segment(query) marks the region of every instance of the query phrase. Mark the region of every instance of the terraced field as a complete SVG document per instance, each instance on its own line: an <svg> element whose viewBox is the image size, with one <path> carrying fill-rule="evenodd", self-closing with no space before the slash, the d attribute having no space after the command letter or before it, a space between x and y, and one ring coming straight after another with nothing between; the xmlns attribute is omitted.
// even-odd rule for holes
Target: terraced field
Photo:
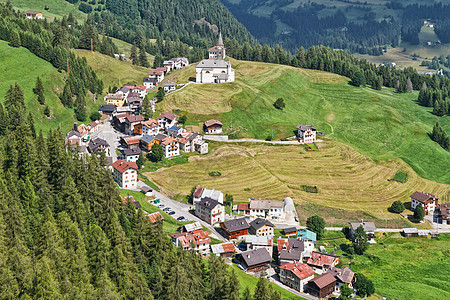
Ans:
<svg viewBox="0 0 450 300"><path fill-rule="evenodd" d="M319 143L320 151L305 151L302 146L226 145L218 147L210 155L190 157L190 163L144 174L171 195L188 194L192 187L199 185L220 190L233 195L236 202L244 202L250 197L277 200L281 200L286 197L292 197L296 203L308 203L354 211L368 212L375 217L391 219L399 216L387 212L387 207L396 199L407 203L410 194L416 190L422 190L432 192L445 199L450 199L450 193L448 185L436 183L419 177L410 167L400 160L376 163L348 146L328 139L323 143ZM389 180L399 169L407 171L410 176L407 182L403 184ZM301 190L300 185L317 186L320 191L316 194L308 193ZM223 176L217 177L209 176L210 171L220 171Z"/></svg>

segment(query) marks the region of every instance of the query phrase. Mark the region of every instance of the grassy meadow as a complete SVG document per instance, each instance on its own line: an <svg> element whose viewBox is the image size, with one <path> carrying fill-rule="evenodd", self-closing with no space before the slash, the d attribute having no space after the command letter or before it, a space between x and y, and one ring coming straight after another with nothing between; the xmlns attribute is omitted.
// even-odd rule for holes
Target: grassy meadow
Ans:
<svg viewBox="0 0 450 300"><path fill-rule="evenodd" d="M192 84L180 91L167 96L163 102L157 105L158 110L179 110L187 114L189 122L194 123L216 118L223 122L226 130L232 125L240 130L236 137L252 137L264 139L274 132L274 138L285 138L294 135L295 127L299 124L313 124L317 129L326 132L326 137L344 142L376 161L400 158L407 162L420 175L428 179L450 184L450 174L447 169L450 164L450 154L429 138L428 134L437 120L446 131L450 132L450 116L438 117L431 114L431 109L419 106L417 102L417 92L412 93L398 94L392 89L385 89L378 91L368 88L359 88L348 85L348 78L326 72L300 69L279 65L231 60L236 71L236 82L218 85L210 84ZM286 108L282 111L275 109L272 104L280 96L286 104ZM180 81L194 76L194 65L185 71Z"/></svg>
<svg viewBox="0 0 450 300"><path fill-rule="evenodd" d="M407 300L412 299L450 299L450 288L448 284L450 281L450 276L448 271L450 268L450 234L441 234L438 239L418 238L402 238L399 233L385 235L379 238L377 244L372 244L363 256L357 256L352 261L352 270L356 272L362 272L374 282L375 288L377 293L389 299Z"/></svg>
<svg viewBox="0 0 450 300"><path fill-rule="evenodd" d="M60 18L65 15L72 13L80 22L86 18L86 14L77 9L79 4L75 5L68 2L64 0L9 0L17 10L18 8L20 11L35 10L43 12L44 17L50 19L56 18ZM44 10L46 5L50 10ZM7 2L5 1L2 0L2 2Z"/></svg>
<svg viewBox="0 0 450 300"><path fill-rule="evenodd" d="M320 151L305 151L303 146L279 146L247 144L228 144L217 147L209 155L189 157L189 163L144 173L150 180L162 188L171 196L180 194L188 195L193 187L199 185L208 188L214 188L233 195L235 202L246 202L249 197L276 200L281 200L289 196L297 203L301 221L303 223L310 214L322 214L330 225L344 225L350 219L379 219L380 225L385 226L383 219L389 219L393 226L416 226L396 214L388 213L387 208L396 200L407 202L410 194L417 190L433 192L442 199L450 200L449 186L421 178L405 163L399 159L387 162L382 161L377 163L345 144L330 140L321 143L317 143ZM387 180L392 178L399 169L409 173L409 180L404 184ZM302 190L300 185L318 186L319 193L308 193ZM209 176L210 171L220 171L222 176Z"/></svg>

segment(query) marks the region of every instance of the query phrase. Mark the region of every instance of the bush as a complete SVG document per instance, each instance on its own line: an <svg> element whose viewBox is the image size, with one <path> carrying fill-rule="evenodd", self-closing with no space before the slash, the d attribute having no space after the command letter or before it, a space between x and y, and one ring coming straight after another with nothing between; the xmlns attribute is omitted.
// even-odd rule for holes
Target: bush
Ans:
<svg viewBox="0 0 450 300"><path fill-rule="evenodd" d="M318 193L318 189L317 186L312 186L302 185L300 186L302 190L310 193Z"/></svg>
<svg viewBox="0 0 450 300"><path fill-rule="evenodd" d="M405 208L404 204L400 201L396 201L392 203L392 204L388 209L389 212L396 213L402 213L405 209Z"/></svg>
<svg viewBox="0 0 450 300"><path fill-rule="evenodd" d="M268 135L265 140L268 141L272 141L272 136L270 135Z"/></svg>
<svg viewBox="0 0 450 300"><path fill-rule="evenodd" d="M414 211L414 218L419 221L422 221L424 219L425 213L423 207L421 205L417 205Z"/></svg>
<svg viewBox="0 0 450 300"><path fill-rule="evenodd" d="M362 72L358 71L352 77L352 79L351 84L358 87L367 85L366 84L366 80L365 76Z"/></svg>
<svg viewBox="0 0 450 300"><path fill-rule="evenodd" d="M216 177L217 176L221 176L222 175L221 172L217 171L211 171L210 173L209 171L209 176Z"/></svg>
<svg viewBox="0 0 450 300"><path fill-rule="evenodd" d="M273 104L275 108L280 109L278 110L283 110L285 107L284 99L282 98L278 98Z"/></svg>
<svg viewBox="0 0 450 300"><path fill-rule="evenodd" d="M96 121L102 118L100 117L102 116L99 112L95 111L97 112L94 112L90 114L90 118L92 121Z"/></svg>

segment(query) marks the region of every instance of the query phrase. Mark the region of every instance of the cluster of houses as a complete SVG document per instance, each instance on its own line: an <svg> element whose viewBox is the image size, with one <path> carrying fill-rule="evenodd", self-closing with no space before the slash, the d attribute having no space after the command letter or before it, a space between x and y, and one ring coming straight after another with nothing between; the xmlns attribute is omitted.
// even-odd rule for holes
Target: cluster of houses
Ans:
<svg viewBox="0 0 450 300"><path fill-rule="evenodd" d="M422 206L424 210L426 216L429 215L433 216L437 214L437 216L441 218L441 222L446 225L450 225L450 203L443 203L439 204L439 199L434 195L430 193L417 191L410 195L411 200L411 204L410 208L413 212L418 205Z"/></svg>
<svg viewBox="0 0 450 300"><path fill-rule="evenodd" d="M282 201L269 200L265 200L250 198L248 203L241 203L234 205L232 209L233 213L240 215L247 216L253 218L261 217L266 219L273 220L281 221L285 220L288 214L295 214L295 207L293 201L289 196Z"/></svg>
<svg viewBox="0 0 450 300"><path fill-rule="evenodd" d="M185 57L176 57L169 60L163 62L163 67L158 67L155 69L149 69L148 76L143 78L143 85L148 89L155 88L158 84L162 82L167 74L173 70L179 70L189 66L189 60ZM176 89L176 82L172 81L163 84L164 90L168 92Z"/></svg>
<svg viewBox="0 0 450 300"><path fill-rule="evenodd" d="M115 93L108 93L104 98L106 105L110 105L109 110L104 111L104 106L100 106L99 112L106 114L112 114L111 109L115 110L116 113L125 112L136 115L140 113L142 102L149 90L143 85L139 85L127 84L117 89ZM155 101L151 99L150 104L154 112L155 110ZM110 106L112 106L116 106L114 108Z"/></svg>
<svg viewBox="0 0 450 300"><path fill-rule="evenodd" d="M77 147L80 153L84 153L88 152L92 154L95 153L99 153L103 151L106 153L106 156L110 156L110 145L104 140L100 138L97 138L93 140L90 140L90 135L98 131L99 127L99 121L95 121L87 125L83 124L74 123L73 129L66 134L65 139L65 143L67 147Z"/></svg>

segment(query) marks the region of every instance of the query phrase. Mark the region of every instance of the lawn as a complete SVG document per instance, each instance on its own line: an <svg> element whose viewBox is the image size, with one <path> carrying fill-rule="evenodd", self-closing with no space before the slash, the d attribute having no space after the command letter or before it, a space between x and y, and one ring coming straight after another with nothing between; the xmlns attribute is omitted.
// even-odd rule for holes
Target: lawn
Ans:
<svg viewBox="0 0 450 300"><path fill-rule="evenodd" d="M148 178L163 189L170 196L179 194L188 195L194 186L200 185L206 188L214 188L233 195L235 202L247 202L249 197L274 200L281 200L289 196L298 204L299 218L303 223L310 214L323 214L327 219L329 224L344 225L350 220L371 217L385 226L383 219L395 219L395 225L414 225L400 218L398 214L389 213L387 209L394 201L399 200L403 202L409 201L409 197L415 190L432 192L443 200L450 198L448 185L436 183L422 178L415 173L401 160L377 163L348 146L336 141L329 140L318 144L320 151L305 151L302 146L281 146L241 144L229 144L220 146L207 155L190 157L189 163L144 173ZM404 184L389 180L399 169L407 170L410 175L409 180ZM314 194L303 191L299 185L317 186L319 192ZM210 171L220 171L222 176L209 176ZM307 209L304 205L317 205Z"/></svg>
<svg viewBox="0 0 450 300"><path fill-rule="evenodd" d="M58 95L62 88L64 83L64 74L59 72L48 62L36 56L27 49L22 47L18 48L10 47L7 42L0 40L0 101L4 103L4 97L9 86L17 82L21 86L24 91L25 101L27 108L33 114L37 131L41 130L45 133L50 129L55 129L60 125L64 133L72 126L75 120L73 109L65 108L59 100ZM50 107L51 113L51 117L47 118L43 113L45 106L40 105L37 101L37 98L32 91L35 86L38 75L43 81L46 104ZM87 102L89 111L95 103L91 100ZM91 99L88 96L87 100Z"/></svg>
<svg viewBox="0 0 450 300"><path fill-rule="evenodd" d="M186 113L190 122L201 122L211 118L216 118L222 121L226 130L232 124L234 128L241 128L239 137L253 137L263 139L274 132L274 137L279 139L292 136L297 124L313 124L318 130L325 131L327 137L338 140L350 145L374 160L389 160L401 158L423 177L440 182L450 183L450 174L445 166L450 165L450 154L428 138L428 134L437 120L446 131L450 131L450 117L438 117L431 114L431 109L417 105L417 93L398 94L392 89L375 90L350 86L346 77L319 71L298 69L286 66L262 63L231 60L236 70L236 82L217 85L213 84L191 85L180 91L167 96L163 102L157 104L159 110L173 110L178 109ZM275 109L272 103L279 97L283 98L287 107L282 111Z"/></svg>
<svg viewBox="0 0 450 300"><path fill-rule="evenodd" d="M402 238L397 232L378 239L378 243L370 246L366 253L368 255L358 256L352 260L352 270L363 273L374 282L375 287L378 294L389 299L407 300L412 299L450 299L450 275L448 271L450 268L450 234L441 234L440 239L414 238Z"/></svg>
<svg viewBox="0 0 450 300"><path fill-rule="evenodd" d="M43 12L44 17L49 19L58 18L62 18L62 16L67 15L71 12L80 22L86 18L86 14L78 10L78 4L74 5L64 0L10 0L14 7L22 11L33 10L37 10ZM46 4L49 10L44 10Z"/></svg>
<svg viewBox="0 0 450 300"><path fill-rule="evenodd" d="M103 80L105 95L109 86L114 87L118 87L127 83L138 84L142 84L144 76L148 76L148 68L132 65L130 62L120 61L112 57L96 52L91 53L89 50L84 50L78 49L73 51L79 56L85 57L88 63L93 69L95 71L99 78Z"/></svg>

